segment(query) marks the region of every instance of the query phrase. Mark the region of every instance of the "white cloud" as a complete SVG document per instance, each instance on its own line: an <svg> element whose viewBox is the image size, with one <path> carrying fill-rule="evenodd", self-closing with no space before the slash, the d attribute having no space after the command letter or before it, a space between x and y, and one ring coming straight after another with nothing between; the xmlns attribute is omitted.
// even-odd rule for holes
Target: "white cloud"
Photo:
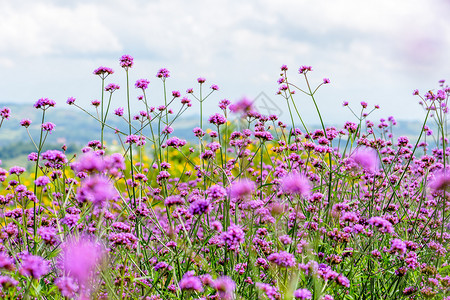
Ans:
<svg viewBox="0 0 450 300"><path fill-rule="evenodd" d="M119 40L99 18L100 13L97 6L90 4L84 4L78 5L73 8L56 6L55 4L47 3L31 2L24 5L13 5L7 2L0 13L0 55L28 56L57 55L90 54L102 52L120 51L122 47Z"/></svg>

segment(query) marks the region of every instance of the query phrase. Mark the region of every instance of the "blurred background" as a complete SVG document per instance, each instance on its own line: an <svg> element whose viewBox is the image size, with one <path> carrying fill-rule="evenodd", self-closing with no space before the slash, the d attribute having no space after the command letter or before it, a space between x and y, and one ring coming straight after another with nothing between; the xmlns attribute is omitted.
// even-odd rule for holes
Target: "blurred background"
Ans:
<svg viewBox="0 0 450 300"><path fill-rule="evenodd" d="M21 117L34 117L32 110L24 110L23 105L30 107L38 98L47 97L56 100L59 115L74 113L77 109L64 103L68 97L75 97L78 104L88 107L91 100L101 98L101 79L91 73L96 67L105 66L113 68L116 72L105 80L121 85L121 89L114 94L111 107L126 106L125 73L119 66L119 57L124 54L133 55L135 64L130 73L132 88L133 111L144 108L135 98L141 93L133 87L135 80L145 78L151 81L148 92L151 105L163 104L162 82L155 75L160 68L169 68L171 77L167 81L168 91L178 90L184 95L187 88L193 88L198 93L197 77L206 77L205 90L215 83L221 89L212 94L205 103L206 117L217 111L217 101L226 98L233 102L243 97L256 98L262 94L267 103L275 103L285 121L289 119L285 99L276 95L281 64L289 66L288 77L300 87L305 87L304 78L297 73L300 65L310 65L314 70L308 74L312 84L319 84L323 78L329 78L331 83L322 87L317 93L316 98L326 123L338 125L356 118L341 104L346 101L359 112L361 100L382 107L370 117L375 121L392 115L400 122L419 122L425 114L412 93L415 88L422 94L431 89L437 89L439 79L450 79L450 0L380 0L376 1L354 0L289 0L272 1L266 0L171 1L117 0L102 1L90 0L71 1L57 0L0 0L0 103L4 105L15 104L9 126L21 130L17 125ZM295 100L304 120L312 125L319 123L313 104L308 97L297 93ZM192 126L189 118L197 120L198 104L190 97L194 105L185 116L187 125ZM66 124L55 129L76 130L83 122L68 126L66 122L77 119L72 117L60 117ZM13 139L12 131L0 132L0 140ZM48 120L52 122L52 113L48 112Z"/></svg>

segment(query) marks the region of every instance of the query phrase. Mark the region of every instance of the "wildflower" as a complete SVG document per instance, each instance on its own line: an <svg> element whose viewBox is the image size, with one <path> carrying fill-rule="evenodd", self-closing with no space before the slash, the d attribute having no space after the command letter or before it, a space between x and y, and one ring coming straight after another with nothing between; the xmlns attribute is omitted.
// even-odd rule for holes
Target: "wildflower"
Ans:
<svg viewBox="0 0 450 300"><path fill-rule="evenodd" d="M36 185L37 186L46 186L49 182L50 184L50 179L46 176L40 176L42 177L38 177L34 182Z"/></svg>
<svg viewBox="0 0 450 300"><path fill-rule="evenodd" d="M54 107L56 103L55 101L47 98L40 98L34 105L34 107L37 109L41 109L45 110L49 108L50 107Z"/></svg>
<svg viewBox="0 0 450 300"><path fill-rule="evenodd" d="M120 59L120 66L125 69L127 70L133 66L133 57L132 57L129 55L123 55Z"/></svg>
<svg viewBox="0 0 450 300"><path fill-rule="evenodd" d="M29 119L24 119L20 121L20 125L26 128L27 128L31 125L32 121Z"/></svg>
<svg viewBox="0 0 450 300"><path fill-rule="evenodd" d="M448 172L444 170L445 171L438 172L434 175L434 179L429 183L429 186L432 191L445 191L449 189L450 187L450 172Z"/></svg>
<svg viewBox="0 0 450 300"><path fill-rule="evenodd" d="M182 94L178 91L172 91L172 96L176 98L180 97L181 95Z"/></svg>
<svg viewBox="0 0 450 300"><path fill-rule="evenodd" d="M124 112L124 108L122 107L117 108L114 112L114 114L120 117L123 116Z"/></svg>
<svg viewBox="0 0 450 300"><path fill-rule="evenodd" d="M10 277L6 276L0 276L0 285L4 291L8 288L12 287L17 286L19 282L16 280Z"/></svg>
<svg viewBox="0 0 450 300"><path fill-rule="evenodd" d="M50 122L46 122L41 125L42 130L46 131L50 133L54 130L55 126L56 125Z"/></svg>
<svg viewBox="0 0 450 300"><path fill-rule="evenodd" d="M241 113L244 115L253 110L253 102L247 98L242 98L241 100L237 102L232 104L229 106L230 110L231 111L235 113Z"/></svg>
<svg viewBox="0 0 450 300"><path fill-rule="evenodd" d="M301 66L298 71L299 71L299 74L305 74L309 71L312 71L312 67L311 66L307 66L303 65L305 66Z"/></svg>
<svg viewBox="0 0 450 300"><path fill-rule="evenodd" d="M73 97L69 97L66 102L67 104L71 105L75 103L76 99Z"/></svg>
<svg viewBox="0 0 450 300"><path fill-rule="evenodd" d="M302 196L304 196L308 195L311 189L311 185L308 179L304 176L300 174L294 173L290 173L290 174L282 178L281 185L282 190L287 193L294 194Z"/></svg>
<svg viewBox="0 0 450 300"><path fill-rule="evenodd" d="M234 299L234 293L236 286L235 282L229 277L227 276L223 276L218 278L213 282L213 287L218 291L219 299L227 300L231 300Z"/></svg>
<svg viewBox="0 0 450 300"><path fill-rule="evenodd" d="M178 195L171 195L173 196L168 196L164 201L164 205L169 207L175 205L180 205L184 204L184 199L182 198Z"/></svg>
<svg viewBox="0 0 450 300"><path fill-rule="evenodd" d="M294 266L296 262L295 259L294 255L285 251L282 251L278 253L273 253L266 258L271 262L274 263L280 267L288 268Z"/></svg>
<svg viewBox="0 0 450 300"><path fill-rule="evenodd" d="M170 76L170 71L165 68L163 68L159 70L156 76L156 77L161 78L163 79L171 77Z"/></svg>
<svg viewBox="0 0 450 300"><path fill-rule="evenodd" d="M100 67L94 70L93 73L94 75L98 75L103 79L104 79L109 75L113 74L114 72L111 68L100 66Z"/></svg>
<svg viewBox="0 0 450 300"><path fill-rule="evenodd" d="M272 300L281 299L281 295L276 287L269 285L271 284L257 282L255 285L258 289L262 290L266 295L268 299Z"/></svg>
<svg viewBox="0 0 450 300"><path fill-rule="evenodd" d="M74 298L78 290L78 286L74 280L70 277L60 277L55 280L55 284L58 288L62 295L63 296L69 298Z"/></svg>
<svg viewBox="0 0 450 300"><path fill-rule="evenodd" d="M296 299L300 299L304 300L308 299L312 299L312 295L310 291L306 289L299 289L294 292L294 296Z"/></svg>
<svg viewBox="0 0 450 300"><path fill-rule="evenodd" d="M76 279L80 285L84 285L93 274L98 265L99 265L104 253L101 245L97 242L86 237L77 239L73 239L63 245L62 250L61 258L64 272L72 278Z"/></svg>
<svg viewBox="0 0 450 300"><path fill-rule="evenodd" d="M378 171L379 165L378 155L376 151L370 148L362 148L364 149L358 148L350 157L351 159L367 172L374 172Z"/></svg>
<svg viewBox="0 0 450 300"><path fill-rule="evenodd" d="M15 269L14 263L13 261L6 253L0 252L0 269L3 269L11 271Z"/></svg>
<svg viewBox="0 0 450 300"><path fill-rule="evenodd" d="M25 172L26 170L25 168L17 166L14 166L10 168L9 172L10 174L14 174L18 176L19 176Z"/></svg>
<svg viewBox="0 0 450 300"><path fill-rule="evenodd" d="M179 285L182 290L190 290L198 292L203 292L203 286L201 281L198 277L194 276L189 273L188 273L184 275L183 276L181 280L180 279Z"/></svg>
<svg viewBox="0 0 450 300"><path fill-rule="evenodd" d="M72 169L77 172L87 172L91 173L93 172L97 172L101 173L105 168L105 162L100 156L93 152L87 152L76 162L71 164Z"/></svg>
<svg viewBox="0 0 450 300"><path fill-rule="evenodd" d="M394 253L404 255L402 254L406 253L406 245L402 240L398 239L395 239L391 240L391 247L389 251L390 253Z"/></svg>
<svg viewBox="0 0 450 300"><path fill-rule="evenodd" d="M38 229L38 234L40 235L42 240L48 245L54 245L57 243L56 230L55 228L51 227L42 227Z"/></svg>
<svg viewBox="0 0 450 300"><path fill-rule="evenodd" d="M330 83L330 79L326 78L323 78L323 84L329 84Z"/></svg>
<svg viewBox="0 0 450 300"><path fill-rule="evenodd" d="M206 79L202 77L198 77L200 78L197 78L197 82L201 84L203 84L206 80Z"/></svg>
<svg viewBox="0 0 450 300"><path fill-rule="evenodd" d="M383 218L379 217L373 217L368 220L368 222L369 224L375 227L377 227L380 232L385 233L394 233L394 229L391 223Z"/></svg>
<svg viewBox="0 0 450 300"><path fill-rule="evenodd" d="M77 200L81 203L87 202L91 202L97 206L102 206L109 200L116 198L117 194L111 182L106 177L99 175L94 175L82 181L81 186L77 192Z"/></svg>
<svg viewBox="0 0 450 300"><path fill-rule="evenodd" d="M255 190L256 186L254 182L250 180L246 179L241 179L241 180L234 182L229 189L229 193L231 197L231 198L238 199L242 199L251 195Z"/></svg>
<svg viewBox="0 0 450 300"><path fill-rule="evenodd" d="M240 227L236 225L230 225L227 231L221 233L220 238L224 244L226 244L230 250L237 250L240 244L244 242L245 240L245 234L241 227Z"/></svg>
<svg viewBox="0 0 450 300"><path fill-rule="evenodd" d="M148 83L149 85L150 81L146 79L140 79L136 81L135 86L136 88L140 88L140 89L144 90L148 88Z"/></svg>
<svg viewBox="0 0 450 300"><path fill-rule="evenodd" d="M29 255L25 255L22 260L21 267L19 271L21 275L29 277L33 277L34 279L38 279L45 275L49 272L49 267L48 262L41 257L39 256Z"/></svg>
<svg viewBox="0 0 450 300"><path fill-rule="evenodd" d="M219 87L217 85L213 84L213 86L212 84L210 88L215 91L219 90Z"/></svg>
<svg viewBox="0 0 450 300"><path fill-rule="evenodd" d="M200 198L192 203L189 208L189 212L193 215L201 215L205 213L208 213L211 209L211 205L208 199Z"/></svg>
<svg viewBox="0 0 450 300"><path fill-rule="evenodd" d="M117 90L120 89L120 86L116 84L112 83L108 84L105 88L105 91L112 93Z"/></svg>
<svg viewBox="0 0 450 300"><path fill-rule="evenodd" d="M227 122L226 118L222 115L218 113L216 113L209 118L209 122L218 126L221 125L225 124Z"/></svg>
<svg viewBox="0 0 450 300"><path fill-rule="evenodd" d="M91 102L91 106L92 104L95 108L96 107L100 106L101 102L100 100L92 100Z"/></svg>

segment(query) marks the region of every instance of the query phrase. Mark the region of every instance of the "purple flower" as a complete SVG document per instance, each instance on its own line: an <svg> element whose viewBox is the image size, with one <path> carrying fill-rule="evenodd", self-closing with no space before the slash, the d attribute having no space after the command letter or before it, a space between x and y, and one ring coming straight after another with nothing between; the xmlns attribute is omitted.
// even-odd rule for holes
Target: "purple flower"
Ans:
<svg viewBox="0 0 450 300"><path fill-rule="evenodd" d="M173 196L168 196L164 201L164 205L169 207L175 205L180 205L184 204L184 199L182 198L178 195L171 195Z"/></svg>
<svg viewBox="0 0 450 300"><path fill-rule="evenodd" d="M133 57L132 57L129 55L123 55L120 59L120 65L121 67L126 69L127 70L133 66Z"/></svg>
<svg viewBox="0 0 450 300"><path fill-rule="evenodd" d="M203 83L207 80L206 79L201 77L197 78L198 83L202 84Z"/></svg>
<svg viewBox="0 0 450 300"><path fill-rule="evenodd" d="M50 133L54 130L55 126L56 125L50 122L46 122L41 125L41 128L45 131L49 132Z"/></svg>
<svg viewBox="0 0 450 300"><path fill-rule="evenodd" d="M73 97L69 97L66 102L67 104L71 105L75 103L76 99Z"/></svg>
<svg viewBox="0 0 450 300"><path fill-rule="evenodd" d="M310 66L304 66L306 65L302 66L299 69L299 74L305 74L309 71L312 71L312 67Z"/></svg>
<svg viewBox="0 0 450 300"><path fill-rule="evenodd" d="M221 125L225 124L227 122L226 118L222 115L218 113L216 113L209 118L209 122L218 126Z"/></svg>
<svg viewBox="0 0 450 300"><path fill-rule="evenodd" d="M385 233L394 233L394 229L391 223L388 221L380 217L373 217L368 220L368 222L369 224L375 227L377 227L380 232Z"/></svg>
<svg viewBox="0 0 450 300"><path fill-rule="evenodd" d="M219 299L227 300L231 300L234 299L234 293L236 286L235 282L229 277L227 276L223 276L218 278L213 282L213 287L218 291Z"/></svg>
<svg viewBox="0 0 450 300"><path fill-rule="evenodd" d="M2 118L3 119L9 119L10 115L10 111L11 112L9 108L7 107L5 107L0 110L0 115Z"/></svg>
<svg viewBox="0 0 450 300"><path fill-rule="evenodd" d="M0 252L0 269L5 269L11 271L15 269L14 263L12 259L5 253L4 252Z"/></svg>
<svg viewBox="0 0 450 300"><path fill-rule="evenodd" d="M72 278L76 279L80 285L85 284L89 278L93 275L102 258L104 253L102 247L99 243L85 237L78 239L73 239L63 245L62 250L61 258L64 272Z"/></svg>
<svg viewBox="0 0 450 300"><path fill-rule="evenodd" d="M40 235L42 240L48 245L55 245L57 242L56 229L52 227L42 227L38 229L38 234Z"/></svg>
<svg viewBox="0 0 450 300"><path fill-rule="evenodd" d="M203 286L201 281L198 277L194 276L193 277L190 273L186 273L188 274L183 275L182 279L180 280L179 285L182 290L190 290L198 292L203 292Z"/></svg>
<svg viewBox="0 0 450 300"><path fill-rule="evenodd" d="M42 177L38 177L34 182L36 185L37 186L45 186L50 183L50 179L46 176L40 176Z"/></svg>
<svg viewBox="0 0 450 300"><path fill-rule="evenodd" d="M194 215L201 215L205 213L208 213L211 209L211 205L208 199L200 198L192 203L189 208L189 212Z"/></svg>
<svg viewBox="0 0 450 300"><path fill-rule="evenodd" d="M34 107L37 109L41 109L45 110L50 107L54 107L56 103L55 101L47 98L40 98L34 105Z"/></svg>
<svg viewBox="0 0 450 300"><path fill-rule="evenodd" d="M215 91L219 90L219 89L218 85L214 84L213 85L212 84L210 88Z"/></svg>
<svg viewBox="0 0 450 300"><path fill-rule="evenodd" d="M330 83L330 79L326 78L323 78L323 84L329 84Z"/></svg>
<svg viewBox="0 0 450 300"><path fill-rule="evenodd" d="M140 79L136 81L135 86L137 88L139 88L143 90L147 89L150 82L149 80L145 79Z"/></svg>
<svg viewBox="0 0 450 300"><path fill-rule="evenodd" d="M281 186L282 190L286 193L294 194L302 196L304 196L308 195L311 189L311 184L308 179L304 176L300 174L296 173L291 173L281 179Z"/></svg>
<svg viewBox="0 0 450 300"><path fill-rule="evenodd" d="M97 172L101 173L105 168L105 161L100 156L93 152L87 152L76 162L71 164L72 169L77 172Z"/></svg>
<svg viewBox="0 0 450 300"><path fill-rule="evenodd" d="M8 289L8 288L16 286L19 282L12 278L7 276L0 276L0 285L3 289L4 290Z"/></svg>
<svg viewBox="0 0 450 300"><path fill-rule="evenodd" d="M110 68L102 66L100 66L100 67L94 70L93 73L94 75L98 75L104 79L105 78L109 75L114 73L114 71Z"/></svg>
<svg viewBox="0 0 450 300"><path fill-rule="evenodd" d="M255 190L256 186L254 182L248 179L242 179L240 180L235 182L230 186L229 191L231 198L238 199L242 199L251 195Z"/></svg>
<svg viewBox="0 0 450 300"><path fill-rule="evenodd" d="M163 79L171 77L170 76L170 71L165 68L161 68L158 72L156 76L156 77L161 78Z"/></svg>
<svg viewBox="0 0 450 300"><path fill-rule="evenodd" d="M258 289L262 290L266 295L268 299L272 300L281 299L281 295L276 287L269 285L271 284L257 282L255 285Z"/></svg>
<svg viewBox="0 0 450 300"><path fill-rule="evenodd" d="M376 151L374 149L368 148L362 148L364 149L358 148L350 157L351 159L367 172L374 172L378 171L379 165L378 155Z"/></svg>
<svg viewBox="0 0 450 300"><path fill-rule="evenodd" d="M108 84L105 88L105 91L107 91L111 93L112 93L117 90L120 89L120 86L116 84L112 83Z"/></svg>
<svg viewBox="0 0 450 300"><path fill-rule="evenodd" d="M20 121L20 125L26 128L27 128L31 125L32 121L29 119L24 119Z"/></svg>
<svg viewBox="0 0 450 300"><path fill-rule="evenodd" d="M114 114L121 117L122 115L123 117L124 112L124 108L122 107L117 108L114 112Z"/></svg>
<svg viewBox="0 0 450 300"><path fill-rule="evenodd" d="M229 107L230 111L234 112L235 113L241 113L244 115L253 110L253 102L247 98L244 98L239 101L230 105Z"/></svg>
<svg viewBox="0 0 450 300"><path fill-rule="evenodd" d="M394 239L392 240L391 241L391 247L389 251L391 253L400 254L402 255L406 253L406 243L399 239Z"/></svg>
<svg viewBox="0 0 450 300"><path fill-rule="evenodd" d="M45 166L49 168L60 169L63 165L67 163L68 161L65 154L62 152L58 150L48 150L43 153L42 154L42 158L45 162L44 163Z"/></svg>
<svg viewBox="0 0 450 300"><path fill-rule="evenodd" d="M78 292L78 286L74 280L70 277L60 277L55 280L55 284L58 288L63 296L69 298L74 298L76 295L77 290Z"/></svg>
<svg viewBox="0 0 450 300"><path fill-rule="evenodd" d="M106 177L99 175L94 175L82 181L81 186L77 192L77 200L81 203L87 202L91 202L97 206L102 206L109 200L115 199L117 197L117 193L112 184Z"/></svg>
<svg viewBox="0 0 450 300"><path fill-rule="evenodd" d="M441 171L434 174L434 179L430 181L429 186L431 190L436 191L444 191L449 189L450 187L450 172L443 170L445 171Z"/></svg>
<svg viewBox="0 0 450 300"><path fill-rule="evenodd" d="M21 275L38 279L43 276L46 275L49 271L49 267L48 262L41 257L39 256L29 255L25 255L22 260L20 271L19 271Z"/></svg>
<svg viewBox="0 0 450 300"><path fill-rule="evenodd" d="M294 266L296 262L295 259L294 255L285 251L282 251L278 253L273 253L267 257L268 260L273 263L281 267L287 268L292 267Z"/></svg>
<svg viewBox="0 0 450 300"><path fill-rule="evenodd" d="M230 225L227 231L222 233L220 236L221 241L228 246L228 249L233 250L237 250L239 246L239 245L245 241L245 234L241 227L240 227L236 225Z"/></svg>
<svg viewBox="0 0 450 300"><path fill-rule="evenodd" d="M296 299L300 299L304 300L308 299L312 299L312 295L311 292L307 289L299 289L294 292L294 296Z"/></svg>
<svg viewBox="0 0 450 300"><path fill-rule="evenodd" d="M24 173L26 170L25 168L17 166L14 166L10 168L9 172L10 174L14 174L18 176Z"/></svg>

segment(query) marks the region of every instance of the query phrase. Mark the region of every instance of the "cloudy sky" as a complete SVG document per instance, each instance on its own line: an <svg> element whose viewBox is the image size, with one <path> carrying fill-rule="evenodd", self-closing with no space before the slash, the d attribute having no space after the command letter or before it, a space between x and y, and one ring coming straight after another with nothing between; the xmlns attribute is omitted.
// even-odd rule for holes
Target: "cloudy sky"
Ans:
<svg viewBox="0 0 450 300"><path fill-rule="evenodd" d="M352 117L342 106L342 101L348 101L356 108L361 100L383 107L374 118L394 115L398 119L420 119L424 114L411 93L416 88L423 92L438 87L437 80L450 78L450 0L315 0L260 0L175 1L113 0L106 1L24 0L0 0L0 102L34 103L38 98L47 97L56 100L59 107L64 107L67 97L72 96L85 105L100 96L100 80L91 73L99 65L109 66L117 71L107 80L125 87L124 71L117 65L121 54L131 54L135 59L135 66L130 72L130 79L148 78L151 82L149 92L153 104L161 104L162 84L155 76L159 68L166 67L172 72L167 89L184 91L190 87L197 88L196 77L206 77L208 86L213 83L219 85L220 90L208 99L206 105L208 112L213 112L219 100L225 98L235 101L243 96L254 97L263 92L287 114L283 99L275 95L280 65L288 64L290 78L303 87L302 77L297 74L298 66L312 65L311 81L319 83L327 76L332 82L318 92L317 99L325 119L331 122L341 122ZM311 100L299 94L295 99L306 120L313 123L317 121ZM112 107L125 106L125 96L122 88L113 100ZM133 89L133 99L139 93Z"/></svg>

